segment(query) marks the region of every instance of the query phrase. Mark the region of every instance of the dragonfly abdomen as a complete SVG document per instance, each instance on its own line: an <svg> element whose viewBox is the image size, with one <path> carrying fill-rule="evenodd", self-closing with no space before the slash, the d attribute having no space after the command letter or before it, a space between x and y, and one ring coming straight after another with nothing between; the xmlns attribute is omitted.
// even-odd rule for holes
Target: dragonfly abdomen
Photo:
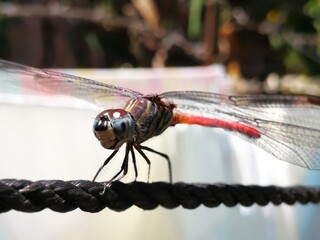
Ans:
<svg viewBox="0 0 320 240"><path fill-rule="evenodd" d="M136 122L136 141L140 143L152 137L160 134L173 124L173 111L174 105L162 102L160 97L156 95L146 96L140 98L132 99L127 105L125 109L126 111L130 112L130 113Z"/></svg>
<svg viewBox="0 0 320 240"><path fill-rule="evenodd" d="M226 130L238 132L250 138L260 138L261 134L258 129L256 129L252 126L247 125L243 123L236 122L224 120L220 120L220 119L197 116L180 113L179 113L175 115L174 123L177 124L193 124L197 125L210 127L221 128Z"/></svg>

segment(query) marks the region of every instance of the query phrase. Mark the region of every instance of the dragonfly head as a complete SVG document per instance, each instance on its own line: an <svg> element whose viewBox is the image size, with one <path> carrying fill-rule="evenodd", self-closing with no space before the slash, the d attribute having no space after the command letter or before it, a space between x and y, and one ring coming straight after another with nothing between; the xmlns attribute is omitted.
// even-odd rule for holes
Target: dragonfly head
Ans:
<svg viewBox="0 0 320 240"><path fill-rule="evenodd" d="M94 133L96 137L100 142L103 147L107 149L119 149L122 145L124 143L128 141L133 139L134 135L135 123L133 119L130 114L126 111L122 109L109 109L111 110L106 110L100 113L96 118L94 122L93 129Z"/></svg>

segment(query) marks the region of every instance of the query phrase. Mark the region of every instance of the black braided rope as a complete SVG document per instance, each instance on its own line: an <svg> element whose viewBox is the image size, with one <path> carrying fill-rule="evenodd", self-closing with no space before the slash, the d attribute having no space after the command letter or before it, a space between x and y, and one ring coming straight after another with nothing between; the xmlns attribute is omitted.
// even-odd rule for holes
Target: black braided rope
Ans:
<svg viewBox="0 0 320 240"><path fill-rule="evenodd" d="M105 189L103 184L84 180L65 181L57 180L45 180L33 182L28 180L2 179L0 182L0 212L6 212L12 209L25 212L37 212L49 207L52 211L63 212L67 212L79 208L87 212L97 212L107 207L108 208L117 211L122 211L134 205L143 209L150 210L160 206L171 209L181 206L185 208L192 209L196 208L202 204L207 207L218 207L221 203L226 206L230 207L240 204L244 206L250 206L255 203L263 207L269 203L276 205L284 203L292 205L298 202L302 204L311 203L318 203L320 200L320 187L305 187L299 186L289 187L242 185L210 184L191 184L179 183L171 184L163 182L150 183L134 182L127 184L120 182L113 183L111 187Z"/></svg>

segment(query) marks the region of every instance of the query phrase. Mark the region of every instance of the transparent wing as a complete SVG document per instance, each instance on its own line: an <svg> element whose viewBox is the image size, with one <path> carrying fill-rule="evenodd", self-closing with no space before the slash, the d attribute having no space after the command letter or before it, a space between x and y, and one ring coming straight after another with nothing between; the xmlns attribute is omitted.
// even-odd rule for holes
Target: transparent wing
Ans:
<svg viewBox="0 0 320 240"><path fill-rule="evenodd" d="M18 64L2 60L0 60L0 71L3 73L0 81L8 81L10 85L10 76L5 77L6 73L11 74L21 75L22 82L16 83L12 81L12 84L17 84L21 85L25 88L31 89L40 92L47 92L55 94L61 94L78 97L93 102L113 96L130 98L142 96L141 93L128 89L104 83L89 79L71 75L69 74L61 73L44 69L39 69Z"/></svg>
<svg viewBox="0 0 320 240"><path fill-rule="evenodd" d="M204 92L187 91L185 92L168 92L160 95L166 101L174 102L176 105L176 111L179 112L194 115L215 118L226 121L231 121L239 123L243 123L256 129L261 133L261 138L251 138L238 132L232 131L232 133L246 140L259 146L279 159L304 167L311 169L320 169L320 98L315 96L301 95L263 95L241 96L230 96Z"/></svg>

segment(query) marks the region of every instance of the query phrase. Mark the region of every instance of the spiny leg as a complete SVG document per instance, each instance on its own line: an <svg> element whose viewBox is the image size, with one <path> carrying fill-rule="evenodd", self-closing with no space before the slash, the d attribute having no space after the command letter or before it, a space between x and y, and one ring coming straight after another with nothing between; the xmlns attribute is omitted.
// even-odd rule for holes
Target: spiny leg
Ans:
<svg viewBox="0 0 320 240"><path fill-rule="evenodd" d="M135 174L135 181L136 181L138 176L138 172L137 168L135 155L133 147L131 145L130 151L132 156L132 160L134 168Z"/></svg>
<svg viewBox="0 0 320 240"><path fill-rule="evenodd" d="M145 160L147 162L148 166L148 182L149 180L150 172L151 164L150 160L148 158L141 149L141 146L139 145L133 147L135 147L135 148Z"/></svg>
<svg viewBox="0 0 320 240"><path fill-rule="evenodd" d="M116 154L119 150L118 148L117 150L113 151L113 153L107 158L103 164L99 169L95 175L92 181L94 182L101 171L112 159Z"/></svg>
<svg viewBox="0 0 320 240"><path fill-rule="evenodd" d="M108 181L108 184L110 184L114 181L119 180L127 174L128 170L129 151L132 149L132 145L129 143L127 143L126 147L125 156L122 164L121 167L120 171ZM119 176L122 172L122 174L119 178Z"/></svg>
<svg viewBox="0 0 320 240"><path fill-rule="evenodd" d="M108 181L109 182L104 183L104 188L102 192L99 194L103 195L105 192L106 188L110 187L113 181L118 180L119 180L126 175L128 171L128 167L129 151L132 150L132 146L129 142L128 144L127 142L126 149L124 160L121 166L121 168L119 172ZM123 173L122 176L119 177L119 176L122 172ZM116 151L118 151L117 149Z"/></svg>
<svg viewBox="0 0 320 240"><path fill-rule="evenodd" d="M139 145L140 150L142 149L148 151L159 155L166 159L167 161L169 173L169 178L171 184L172 182L172 168L170 159L168 155L157 151L153 149L146 146Z"/></svg>

